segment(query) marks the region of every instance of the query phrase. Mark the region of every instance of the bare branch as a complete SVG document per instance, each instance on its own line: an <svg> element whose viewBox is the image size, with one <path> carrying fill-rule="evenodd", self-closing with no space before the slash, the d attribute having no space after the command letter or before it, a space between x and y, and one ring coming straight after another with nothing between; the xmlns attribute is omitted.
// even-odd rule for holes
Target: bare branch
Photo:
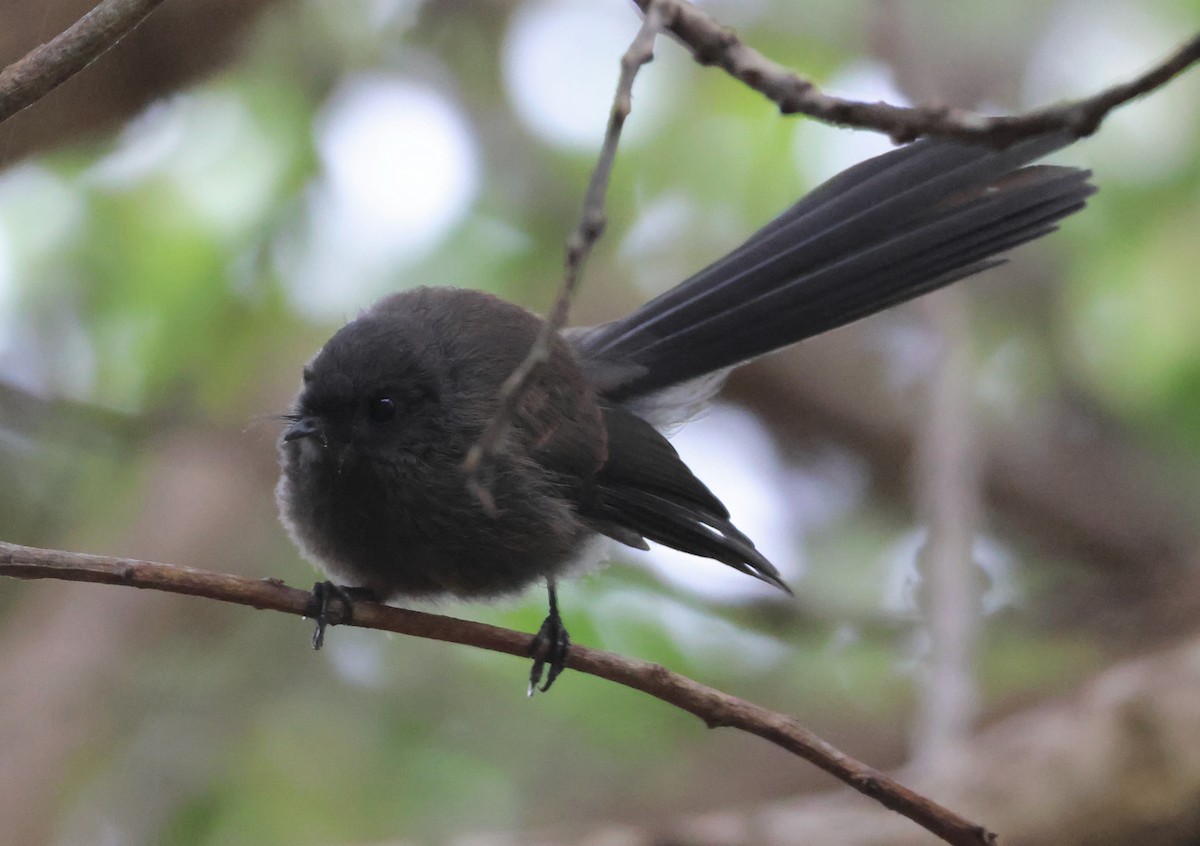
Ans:
<svg viewBox="0 0 1200 846"><path fill-rule="evenodd" d="M577 287L585 261L606 226L605 202L607 189L623 127L632 107L632 87L639 70L652 60L655 41L660 30L671 22L662 11L670 6L661 0L650 0L645 5L646 14L641 27L621 61L621 71L601 150L585 196L580 221L568 239L563 280L553 308L524 360L506 380L501 389L499 407L464 461L469 487L489 511L494 511L494 504L486 482L486 463L498 449L520 399L532 378L548 359L553 336L565 325L573 295Z"/></svg>
<svg viewBox="0 0 1200 846"><path fill-rule="evenodd" d="M1161 63L1139 77L1088 98L1015 116L985 116L963 110L934 107L910 108L845 100L822 93L812 82L770 60L741 41L738 36L683 0L634 0L645 13L643 25L622 60L622 69L602 149L588 188L580 223L569 239L563 282L551 313L527 355L501 387L499 407L464 461L468 485L489 512L495 509L486 479L487 460L497 452L517 405L529 383L548 358L553 335L563 327L586 258L603 231L606 222L604 210L605 195L623 123L629 114L633 81L642 66L652 60L656 34L664 27L684 42L700 64L715 64L775 102L783 114L803 114L836 124L884 131L899 143L927 134L1004 146L1025 137L1065 129L1080 137L1093 133L1111 110L1160 86L1200 60L1200 35L1194 38Z"/></svg>
<svg viewBox="0 0 1200 846"><path fill-rule="evenodd" d="M37 101L90 64L140 24L164 0L103 0L74 24L49 42L38 46L21 59L0 71L0 122L8 118Z"/></svg>
<svg viewBox="0 0 1200 846"><path fill-rule="evenodd" d="M663 5L667 29L688 47L698 64L715 65L774 102L785 115L800 114L841 126L874 130L888 134L898 144L926 135L983 143L1003 147L1027 137L1066 129L1078 138L1092 134L1111 110L1158 88L1200 60L1200 34L1193 37L1172 54L1144 74L1128 82L1119 84L1090 97L1011 116L987 116L961 109L928 106L905 107L848 100L825 94L810 80L769 59L745 43L733 32L684 0L652 0ZM645 11L651 0L634 0Z"/></svg>
<svg viewBox="0 0 1200 846"><path fill-rule="evenodd" d="M1196 810L1200 801L1200 708L1200 641L1195 633L1167 650L1127 660L1097 672L1091 679L1057 696L998 719L941 761L907 765L898 775L927 794L939 796L1003 831L1002 843L1047 846L1182 846L1196 842ZM929 834L845 791L787 797L751 808L706 809L646 828L623 820L563 836L559 831L506 832L473 841L481 845L519 843L523 846L565 846L570 843L664 846L931 846Z"/></svg>
<svg viewBox="0 0 1200 846"><path fill-rule="evenodd" d="M732 727L759 736L821 768L862 793L910 819L947 842L959 846L994 844L996 836L836 749L789 717L698 683L655 664L573 644L566 666L643 692L699 717L709 728ZM22 579L55 579L127 586L195 596L303 616L310 612L311 592L289 587L276 579L256 579L158 563L34 548L0 542L0 574ZM352 620L330 621L466 645L522 657L529 655L532 636L490 625L367 602L355 602Z"/></svg>

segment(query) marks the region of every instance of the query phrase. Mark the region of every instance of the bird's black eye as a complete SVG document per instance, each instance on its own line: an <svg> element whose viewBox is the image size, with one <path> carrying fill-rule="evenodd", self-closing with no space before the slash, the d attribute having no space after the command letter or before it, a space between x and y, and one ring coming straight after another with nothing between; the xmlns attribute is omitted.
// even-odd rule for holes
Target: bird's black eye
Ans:
<svg viewBox="0 0 1200 846"><path fill-rule="evenodd" d="M371 421L378 423L384 423L392 420L395 416L397 412L397 407L395 401L389 397L381 396L373 399L369 402L367 411Z"/></svg>

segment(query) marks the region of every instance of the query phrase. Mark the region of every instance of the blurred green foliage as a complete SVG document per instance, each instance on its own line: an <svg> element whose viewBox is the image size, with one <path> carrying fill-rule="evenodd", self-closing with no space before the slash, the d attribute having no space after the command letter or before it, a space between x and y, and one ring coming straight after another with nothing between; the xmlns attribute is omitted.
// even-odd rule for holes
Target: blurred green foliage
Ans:
<svg viewBox="0 0 1200 846"><path fill-rule="evenodd" d="M261 418L282 410L307 355L371 297L345 300L342 313L315 317L301 309L288 265L312 246L312 206L327 174L315 137L329 94L359 72L383 73L433 87L465 114L485 171L475 200L430 249L395 261L370 294L423 283L480 286L543 310L550 302L595 153L553 144L521 123L500 70L512 4L309 3L275 6L229 70L154 106L115 137L14 164L0 176L0 225L11 271L0 304L7 341L0 366L43 392L173 425L211 429L262 457L243 481L269 516L273 431ZM524 699L522 662L443 645L338 629L324 654L307 651L307 629L284 617L173 602L152 633L127 644L86 742L64 775L54 842L86 842L97 830L119 831L114 843L303 844L442 839L454 834L639 819L768 799L820 781L782 753L744 737L709 734L678 712L612 685L569 673L547 698ZM898 757L915 683L906 665L916 622L880 610L888 548L910 528L907 516L868 505L806 536L803 598L819 610L814 622L785 608L728 606L665 588L639 570L619 566L566 587L564 601L574 639L658 661L824 728L882 765ZM1097 173L1103 191L1090 209L1045 246L1065 280L1047 315L980 318L981 364L1007 344L1025 352L1017 393L1080 385L1143 439L1188 452L1200 448L1200 285L1196 285L1200 207L1200 76L1177 82L1176 165L1154 181L1128 181L1119 167ZM631 126L646 118L655 128L621 149L611 191L608 232L590 264L583 308L607 314L713 259L798 196L811 183L795 120L780 120L767 102L665 41L639 85ZM119 552L164 453L152 427L122 447L95 446L67 432L69 462L44 461L55 433L38 428L39 459L0 457L12 483L0 520L6 539ZM711 4L766 54L823 80L864 59L870 3L773 3L742 11ZM1062 688L1100 664L1102 653L1082 635L1040 629L1014 611L989 620L978 674L991 702ZM237 538L208 538L222 556L208 566L302 582L310 575L268 516L238 555ZM1013 24L997 33L973 1L937 27L959 58L976 48L1023 58L1040 31ZM450 611L532 631L544 612L536 594L517 604ZM1200 17L1196 0L1154 0L1143 11L1166 21ZM642 215L657 210L682 221L647 241L636 238ZM1015 577L1034 606L1046 595L1034 560ZM667 81L644 116L642 92L658 74ZM911 10L911 30L940 12ZM21 592L4 583L7 607ZM1070 158L1088 162L1086 142Z"/></svg>

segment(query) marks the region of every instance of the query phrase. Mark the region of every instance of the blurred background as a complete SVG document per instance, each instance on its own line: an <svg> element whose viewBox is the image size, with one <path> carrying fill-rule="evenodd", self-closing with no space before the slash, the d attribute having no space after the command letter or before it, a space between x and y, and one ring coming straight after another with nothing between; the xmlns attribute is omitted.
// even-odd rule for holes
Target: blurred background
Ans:
<svg viewBox="0 0 1200 846"><path fill-rule="evenodd" d="M1196 574L1200 479L1200 73L1195 71L1117 114L1058 160L1093 168L1103 191L1060 233L1016 252L1009 265L738 371L713 410L674 442L797 591L793 601L715 563L666 552L618 553L610 567L562 587L564 617L575 641L648 659L797 718L854 756L902 778L1019 843L1200 843L1200 581ZM610 105L619 60L641 19L624 0L424 3L401 0L172 0L94 66L0 127L0 534L7 541L171 562L307 586L315 579L274 518L275 438L303 364L343 321L386 292L422 284L480 287L544 312L550 306ZM526 662L469 649L339 627L315 654L304 621L201 600L101 586L0 580L0 842L16 844L753 843L934 843L931 835L859 798L808 764L747 735L707 731L693 718L639 694L568 671L548 696L525 698ZM1197 29L1199 0L1021 0L922 5L883 0L727 1L702 5L765 54L847 97L956 104L1002 113L1089 94L1145 69ZM611 319L720 256L822 179L889 146L885 138L781 118L766 101L664 38L638 82L608 201L609 227L589 264L574 323ZM6 0L0 15L0 64L14 61L83 14L91 0ZM541 590L494 607L443 604L436 610L534 631L545 613Z"/></svg>

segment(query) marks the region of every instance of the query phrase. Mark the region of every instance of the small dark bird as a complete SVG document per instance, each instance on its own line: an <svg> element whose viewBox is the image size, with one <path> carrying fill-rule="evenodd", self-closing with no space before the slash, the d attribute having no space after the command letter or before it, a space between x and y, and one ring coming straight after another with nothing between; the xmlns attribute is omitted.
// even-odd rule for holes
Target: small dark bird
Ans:
<svg viewBox="0 0 1200 846"><path fill-rule="evenodd" d="M1025 166L1072 141L1063 133L1026 140L1001 151L938 140L918 141L852 167L817 188L728 255L620 320L594 327L564 330L554 339L548 360L521 397L486 479L493 509L468 487L463 459L497 411L501 385L527 353L543 321L531 312L482 292L452 288L419 288L385 297L336 333L307 365L278 448L282 473L276 492L283 523L304 554L334 581L324 585L342 596L492 598L545 582L551 610L530 651L535 659L530 688L548 688L565 664L569 641L557 608L555 584L601 536L644 550L648 540L719 561L788 592L777 570L730 521L727 508L689 469L659 430L689 419L705 405L734 366L1001 264L994 256L1053 231L1094 192L1087 171L1062 166Z"/></svg>

